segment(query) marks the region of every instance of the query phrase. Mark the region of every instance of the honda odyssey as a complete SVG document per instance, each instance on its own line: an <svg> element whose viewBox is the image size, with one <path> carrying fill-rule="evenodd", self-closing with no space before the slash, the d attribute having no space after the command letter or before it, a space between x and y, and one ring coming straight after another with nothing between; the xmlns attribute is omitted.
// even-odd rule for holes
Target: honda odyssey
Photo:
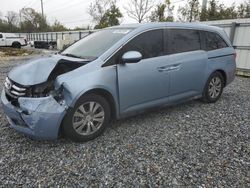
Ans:
<svg viewBox="0 0 250 188"><path fill-rule="evenodd" d="M60 133L75 141L87 141L95 138L101 134L107 126L111 118L119 119L143 112L148 109L170 105L193 99L201 99L208 103L214 103L219 99L225 87L234 80L236 67L235 61L236 53L223 29L211 26L189 23L147 23L143 24L124 25L112 27L95 32L75 43L60 53L36 59L26 64L21 65L11 70L6 79L1 96L2 105L11 127L22 133L38 139L56 139Z"/></svg>

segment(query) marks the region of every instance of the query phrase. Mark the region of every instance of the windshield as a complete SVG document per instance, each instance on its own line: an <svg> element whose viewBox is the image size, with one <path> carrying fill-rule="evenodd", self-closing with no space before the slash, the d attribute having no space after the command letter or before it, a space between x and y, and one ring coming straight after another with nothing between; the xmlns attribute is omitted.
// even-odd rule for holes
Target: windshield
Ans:
<svg viewBox="0 0 250 188"><path fill-rule="evenodd" d="M119 40L132 30L130 29L106 29L94 33L80 40L63 51L61 54L73 57L76 57L89 59L93 59L98 57L106 51Z"/></svg>

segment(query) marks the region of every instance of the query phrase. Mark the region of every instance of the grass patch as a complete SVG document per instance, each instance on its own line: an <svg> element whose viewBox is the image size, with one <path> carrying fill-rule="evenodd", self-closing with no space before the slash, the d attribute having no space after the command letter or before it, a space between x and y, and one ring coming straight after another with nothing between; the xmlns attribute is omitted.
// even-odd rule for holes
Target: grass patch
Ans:
<svg viewBox="0 0 250 188"><path fill-rule="evenodd" d="M4 57L17 56L26 56L30 55L34 53L34 51L29 50L21 48L20 49L7 47L0 47L0 57Z"/></svg>

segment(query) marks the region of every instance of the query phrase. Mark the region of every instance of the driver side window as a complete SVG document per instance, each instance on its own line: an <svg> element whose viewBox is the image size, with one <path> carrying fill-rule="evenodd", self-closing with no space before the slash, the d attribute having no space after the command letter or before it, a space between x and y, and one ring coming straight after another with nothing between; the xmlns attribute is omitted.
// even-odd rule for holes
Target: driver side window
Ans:
<svg viewBox="0 0 250 188"><path fill-rule="evenodd" d="M142 55L142 59L152 58L154 57L163 56L164 54L164 46L163 33L163 29L156 29L158 30L153 30L145 32L137 36L130 41L120 50L108 61L108 65L112 65L121 63L123 54L129 51L137 51L141 53Z"/></svg>

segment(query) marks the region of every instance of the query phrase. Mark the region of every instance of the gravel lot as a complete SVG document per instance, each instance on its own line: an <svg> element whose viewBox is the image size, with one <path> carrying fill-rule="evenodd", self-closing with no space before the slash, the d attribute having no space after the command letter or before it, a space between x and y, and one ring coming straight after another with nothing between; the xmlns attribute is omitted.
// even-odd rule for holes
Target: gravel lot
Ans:
<svg viewBox="0 0 250 188"><path fill-rule="evenodd" d="M54 142L44 141L35 141L25 137L10 128L1 108L0 113L0 187L11 187L22 186L27 187L44 186L65 186L86 187L90 186L99 187L183 187L250 187L250 78L237 77L233 83L225 89L221 99L215 104L204 104L198 101L193 101L183 104L158 110L134 117L118 121L114 121L104 134L93 141L81 144L62 139ZM26 60L0 61L0 89L7 72L15 65L25 61Z"/></svg>

